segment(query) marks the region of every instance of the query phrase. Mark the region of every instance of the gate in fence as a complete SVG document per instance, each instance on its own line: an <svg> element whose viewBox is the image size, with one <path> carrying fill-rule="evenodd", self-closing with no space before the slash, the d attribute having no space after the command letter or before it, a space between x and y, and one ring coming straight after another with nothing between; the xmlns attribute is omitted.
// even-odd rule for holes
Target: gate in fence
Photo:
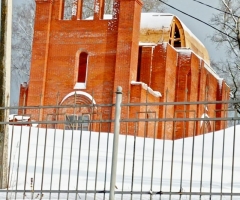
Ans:
<svg viewBox="0 0 240 200"><path fill-rule="evenodd" d="M174 102L133 104L129 103L121 103L121 91L119 90L117 96L116 104L100 105L74 105L66 107L62 106L14 107L0 109L11 113L11 109L25 109L25 113L21 115L11 115L10 121L0 122L0 126L9 126L8 137L8 156L7 189L0 189L0 199L147 199L240 199L240 127L239 122L240 118L237 110L229 108L229 104L240 102ZM115 113L109 113L109 118L101 118L100 111L104 111L104 107L114 107ZM33 119L26 110L33 110L36 116L40 113L47 113L44 119ZM76 114L84 106L88 108L88 112ZM155 109L161 107L163 114L161 119ZM203 114L199 114L200 106L206 110ZM70 108L73 114L61 112ZM216 109L206 112L214 105ZM219 109L218 103L224 106ZM181 110L173 109L180 106ZM135 113L134 116L125 113ZM209 112L215 113L214 117ZM170 110L174 110L173 116Z"/></svg>

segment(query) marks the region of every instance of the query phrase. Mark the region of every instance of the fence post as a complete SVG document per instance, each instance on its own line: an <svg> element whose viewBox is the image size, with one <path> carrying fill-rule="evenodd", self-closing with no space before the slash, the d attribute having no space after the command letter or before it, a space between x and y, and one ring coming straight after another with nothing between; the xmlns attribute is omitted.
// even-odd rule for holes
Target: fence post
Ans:
<svg viewBox="0 0 240 200"><path fill-rule="evenodd" d="M110 189L110 194L109 198L110 200L114 200L115 192L116 175L117 167L118 149L118 145L120 126L120 117L121 111L122 93L122 87L119 86L117 87L116 98L115 114L114 129L113 147L112 156L112 165L111 172Z"/></svg>

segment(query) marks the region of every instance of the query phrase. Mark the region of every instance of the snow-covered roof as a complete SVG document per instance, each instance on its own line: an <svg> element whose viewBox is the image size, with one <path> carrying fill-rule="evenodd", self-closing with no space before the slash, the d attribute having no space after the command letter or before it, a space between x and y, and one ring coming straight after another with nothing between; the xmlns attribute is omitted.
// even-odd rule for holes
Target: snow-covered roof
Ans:
<svg viewBox="0 0 240 200"><path fill-rule="evenodd" d="M177 18L181 23L184 29L184 31L186 31L196 40L203 46L204 46L200 40L196 37L178 17L170 13L142 13L141 16L141 21L140 28L143 29L150 29L159 30L170 31L172 22L174 18Z"/></svg>
<svg viewBox="0 0 240 200"><path fill-rule="evenodd" d="M174 15L173 15L169 13L142 13L141 16L140 28L143 29L149 29L160 30L165 29L166 31L171 29L171 25Z"/></svg>
<svg viewBox="0 0 240 200"><path fill-rule="evenodd" d="M172 14L168 13L141 13L140 32L140 43L150 43L169 42L173 47L189 48L203 59L206 63L210 64L210 61L207 49L205 47L201 41L194 35L180 19Z"/></svg>

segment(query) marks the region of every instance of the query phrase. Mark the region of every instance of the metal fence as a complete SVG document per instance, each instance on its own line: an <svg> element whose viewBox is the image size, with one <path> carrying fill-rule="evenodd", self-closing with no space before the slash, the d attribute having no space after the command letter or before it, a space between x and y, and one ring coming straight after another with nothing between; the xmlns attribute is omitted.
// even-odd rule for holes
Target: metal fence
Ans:
<svg viewBox="0 0 240 200"><path fill-rule="evenodd" d="M0 122L1 126L9 125L8 150L8 188L0 190L0 199L106 199L240 199L240 127L238 123L240 119L237 111L229 108L227 116L220 118L199 118L195 117L189 118L148 118L122 118L121 109L137 106L149 107L149 103L135 104L121 104L121 93L115 104L101 105L93 105L101 107L115 107L115 119L93 119L87 115L77 118L65 119L31 121L31 116L27 115L15 116L15 120ZM210 133L196 135L198 132L193 132L192 136L175 140L157 139L155 129L158 123L163 123L164 130L169 128L167 122L177 123L177 122L198 124L210 123L213 128ZM155 124L152 129L152 135L143 134L141 137L137 136L138 129L143 128L143 132L147 131L148 122ZM201 102L177 102L173 103L158 103L158 105L165 106L200 104ZM220 121L227 122L228 126L223 130L215 131L214 124ZM27 107L27 109L34 109L40 112L45 109L58 109L63 107L41 106L37 107ZM136 132L129 134L127 128L128 122L134 125ZM227 109L230 102L205 102L205 104L225 104ZM0 108L2 110L21 109L16 107ZM139 127L139 122L143 123L143 126ZM109 128L106 132L106 124ZM104 131L100 128L104 126Z"/></svg>

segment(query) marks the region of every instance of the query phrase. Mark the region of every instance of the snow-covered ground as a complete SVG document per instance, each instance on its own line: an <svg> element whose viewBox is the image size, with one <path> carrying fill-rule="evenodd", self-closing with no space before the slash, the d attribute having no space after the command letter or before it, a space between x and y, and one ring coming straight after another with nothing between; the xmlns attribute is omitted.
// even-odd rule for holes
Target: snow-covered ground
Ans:
<svg viewBox="0 0 240 200"><path fill-rule="evenodd" d="M222 192L231 193L240 193L240 126L228 128L224 131L220 131L199 136L173 141L154 140L146 137L146 139L137 137L135 141L133 136L120 135L119 140L119 149L117 171L116 191L150 191L157 192L161 191L166 192L178 192L182 186L183 192L221 192L221 178L222 180ZM31 179L34 181L34 190L83 190L105 190L109 191L113 134L91 132L69 131L14 126L10 127L9 148L13 150L9 153L9 159L11 160L9 185L10 189L25 190L32 190ZM54 199L94 199L94 194L89 193L86 197L83 193L76 194L61 194L58 198L58 194L54 193L50 197ZM26 193L25 199L41 199L39 191L32 194ZM108 199L109 194L97 194L95 199ZM50 199L49 194L43 191L43 199ZM15 194L10 192L8 193L9 199L15 199ZM6 199L5 194L0 192L0 199ZM23 195L19 192L16 199L22 199ZM150 199L150 195L144 195L142 199ZM153 195L151 199L160 199L158 195ZM173 195L171 199L179 199L179 195ZM181 199L191 199L189 196L183 195ZM140 199L140 195L135 195L132 199ZM169 196L162 195L162 199L170 199ZM124 195L122 199L130 199L128 195ZM220 196L212 196L212 199L220 199ZM192 199L199 199L199 196L192 196ZM209 199L209 196L202 196L202 199ZM223 199L230 199L230 196L224 196ZM121 199L121 195L116 195L117 199ZM232 198L240 200L240 196ZM134 140L136 145L134 152ZM221 158L224 152L224 159Z"/></svg>

